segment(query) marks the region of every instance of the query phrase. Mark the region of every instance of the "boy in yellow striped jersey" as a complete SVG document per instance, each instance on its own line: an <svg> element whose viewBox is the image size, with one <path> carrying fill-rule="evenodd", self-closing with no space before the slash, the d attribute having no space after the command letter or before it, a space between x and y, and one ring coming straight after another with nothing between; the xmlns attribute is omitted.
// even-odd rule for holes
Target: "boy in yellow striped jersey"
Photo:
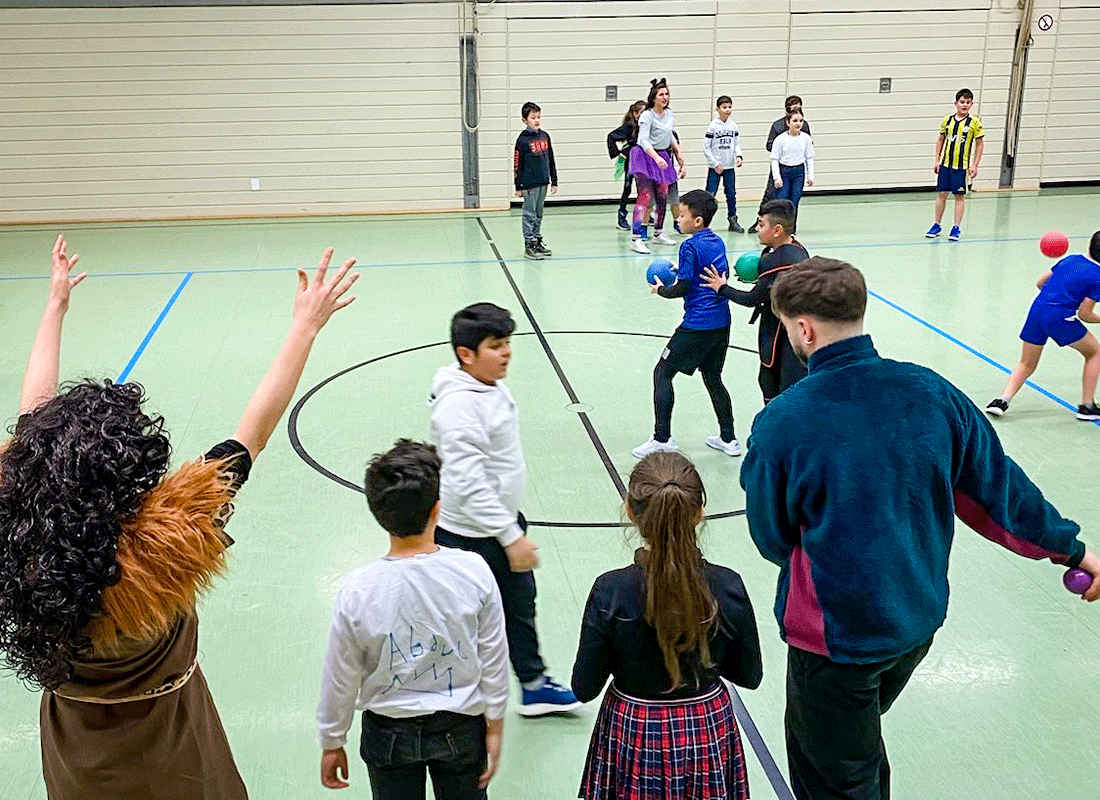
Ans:
<svg viewBox="0 0 1100 800"><path fill-rule="evenodd" d="M936 158L933 170L938 176L934 223L926 234L927 239L939 237L942 229L940 223L945 210L947 196L949 192L955 195L954 224L948 238L952 241L958 241L961 235L960 227L964 212L965 197L968 183L975 178L984 149L984 129L979 118L969 113L974 100L973 91L963 88L956 93L955 114L948 114L942 121L936 145Z"/></svg>

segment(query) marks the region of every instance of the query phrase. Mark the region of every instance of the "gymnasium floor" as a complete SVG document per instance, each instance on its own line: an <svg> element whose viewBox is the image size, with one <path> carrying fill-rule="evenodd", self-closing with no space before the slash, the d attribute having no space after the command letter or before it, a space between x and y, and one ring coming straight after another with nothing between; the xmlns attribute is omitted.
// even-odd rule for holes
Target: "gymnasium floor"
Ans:
<svg viewBox="0 0 1100 800"><path fill-rule="evenodd" d="M628 562L633 545L620 528L618 483L635 463L629 451L652 430L650 374L663 342L680 320L680 304L653 297L642 279L647 258L629 253L610 208L548 209L543 235L557 255L541 263L523 261L518 213L230 222L65 226L64 232L91 277L74 294L63 351L62 375L127 376L148 388L150 406L168 418L177 460L193 457L229 434L288 326L297 266L313 266L326 244L360 260L359 300L322 331L297 396L342 371L303 403L294 426L301 448L321 469L348 483L359 484L366 459L401 436L426 437L428 385L434 369L451 358L445 343L450 314L467 303L487 299L512 309L518 324L509 384L519 403L529 474L526 514L540 523L539 624L546 659L557 677L569 678L583 604L594 576ZM1094 720L1100 717L1100 609L1086 606L1062 589L1058 567L1016 558L962 527L954 549L952 607L930 655L885 721L896 798L1079 798L1100 779ZM332 598L344 574L384 550L384 536L368 515L362 496L319 472L297 454L284 424L272 438L238 504L229 574L202 605L201 659L244 778L256 800L323 798L313 720ZM1019 353L1017 334L1045 262L1036 243L1046 229L1066 230L1077 253L1096 226L1096 193L1048 193L972 197L961 242L926 241L932 196L806 200L799 237L812 253L844 258L863 269L872 293L866 323L882 355L931 365L982 405L998 394ZM785 774L782 723L785 654L771 611L777 570L758 555L748 535L737 477L740 462L702 446L716 426L699 378L678 378L673 435L703 474L713 515L703 540L707 557L741 572L755 604L765 659L764 685L742 697L768 751ZM1047 351L1038 373L997 426L1006 447L1064 515L1084 522L1086 542L1096 548L1097 425L1074 420L1082 359L1071 351ZM503 764L489 794L498 800L574 797L597 704L589 704L577 718L523 720L509 710ZM0 227L0 397L13 421L22 372L45 294L54 227ZM0 800L43 799L37 736L37 698L7 675L0 683ZM760 407L750 312L735 307L731 351L725 371L742 441ZM754 799L789 796L751 745L742 719ZM370 795L364 766L353 758L351 798ZM731 253L754 248L755 237L727 234Z"/></svg>

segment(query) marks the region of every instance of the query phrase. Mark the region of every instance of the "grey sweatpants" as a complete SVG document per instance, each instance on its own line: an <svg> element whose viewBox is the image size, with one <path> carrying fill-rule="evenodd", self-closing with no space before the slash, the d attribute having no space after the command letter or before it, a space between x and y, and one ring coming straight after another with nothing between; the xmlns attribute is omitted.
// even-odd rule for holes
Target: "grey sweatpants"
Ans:
<svg viewBox="0 0 1100 800"><path fill-rule="evenodd" d="M541 237L541 224L546 196L548 189L547 184L522 190L523 202L522 227L525 242L531 242Z"/></svg>

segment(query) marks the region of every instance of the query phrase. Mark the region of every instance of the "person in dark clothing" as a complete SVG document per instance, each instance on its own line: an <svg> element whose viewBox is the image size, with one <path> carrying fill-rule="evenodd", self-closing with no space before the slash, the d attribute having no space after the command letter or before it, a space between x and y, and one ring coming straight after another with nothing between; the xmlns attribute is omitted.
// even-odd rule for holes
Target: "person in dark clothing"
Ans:
<svg viewBox="0 0 1100 800"><path fill-rule="evenodd" d="M631 472L625 510L644 541L631 566L605 573L595 580L586 605L571 685L577 697L586 702L598 697L610 675L614 680L606 693L592 736L579 796L588 800L650 799L674 797L684 800L738 800L749 797L745 762L730 697L720 678L754 690L762 681L762 663L753 608L740 576L732 570L705 562L697 546L697 527L702 520L705 490L695 467L680 453L658 452L643 458Z"/></svg>
<svg viewBox="0 0 1100 800"><path fill-rule="evenodd" d="M809 258L808 252L794 237L794 207L788 199L773 199L764 206L759 219L758 238L764 248L761 255L757 281L750 291L740 291L728 285L728 277L709 267L705 269L703 283L734 303L754 308L750 323L759 322L758 343L760 361L759 382L765 404L806 375L806 366L795 354L783 328L771 305L771 288L777 278L792 265Z"/></svg>
<svg viewBox="0 0 1100 800"><path fill-rule="evenodd" d="M521 115L527 126L517 139L514 152L514 180L516 196L523 198L522 230L525 242L525 258L539 261L553 254L544 244L541 233L541 225L548 185L550 194L557 193L558 179L553 149L549 135L541 129L541 108L533 102L527 102L522 106Z"/></svg>
<svg viewBox="0 0 1100 800"><path fill-rule="evenodd" d="M790 95L785 102L785 114L774 122L771 127L766 142L766 149L770 152L777 137L788 130L787 115L794 111L802 112L802 99L796 95ZM763 213L763 208L768 202L776 197L776 188L770 170L767 177L765 191L760 206L760 213ZM803 125L801 131L807 135L811 135L810 125L803 115ZM760 223L756 222L749 228L748 233L756 233Z"/></svg>
<svg viewBox="0 0 1100 800"><path fill-rule="evenodd" d="M741 476L750 535L763 556L780 567L774 611L788 649L786 741L792 788L797 800L884 800L889 797L890 770L881 733L881 717L897 699L947 616L948 564L956 516L981 535L1020 555L1082 569L1095 577L1084 596L1089 602L1100 598L1100 559L1078 540L1079 526L1060 515L1003 449L988 419L960 390L927 367L880 358L862 326L868 292L862 274L849 264L816 256L785 271L772 286L772 303L796 352L808 360L809 374L770 403L755 419Z"/></svg>
<svg viewBox="0 0 1100 800"><path fill-rule="evenodd" d="M629 232L632 225L627 220L627 203L629 199L633 182L633 176L625 166L629 163L630 151L637 143L639 115L646 109L646 101L637 101L630 106L620 126L609 133L607 137L608 156L613 160L622 159L623 189L618 210L617 230Z"/></svg>

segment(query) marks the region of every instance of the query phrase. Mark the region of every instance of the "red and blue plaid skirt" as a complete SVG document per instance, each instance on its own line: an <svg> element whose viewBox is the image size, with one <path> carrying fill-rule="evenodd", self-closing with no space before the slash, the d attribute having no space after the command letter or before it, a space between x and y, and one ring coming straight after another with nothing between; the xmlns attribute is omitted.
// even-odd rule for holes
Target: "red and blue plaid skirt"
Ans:
<svg viewBox="0 0 1100 800"><path fill-rule="evenodd" d="M588 800L743 800L749 796L745 759L730 697L723 683L701 697L675 701L650 701L630 697L622 693L612 684L606 693L593 733L578 797Z"/></svg>

